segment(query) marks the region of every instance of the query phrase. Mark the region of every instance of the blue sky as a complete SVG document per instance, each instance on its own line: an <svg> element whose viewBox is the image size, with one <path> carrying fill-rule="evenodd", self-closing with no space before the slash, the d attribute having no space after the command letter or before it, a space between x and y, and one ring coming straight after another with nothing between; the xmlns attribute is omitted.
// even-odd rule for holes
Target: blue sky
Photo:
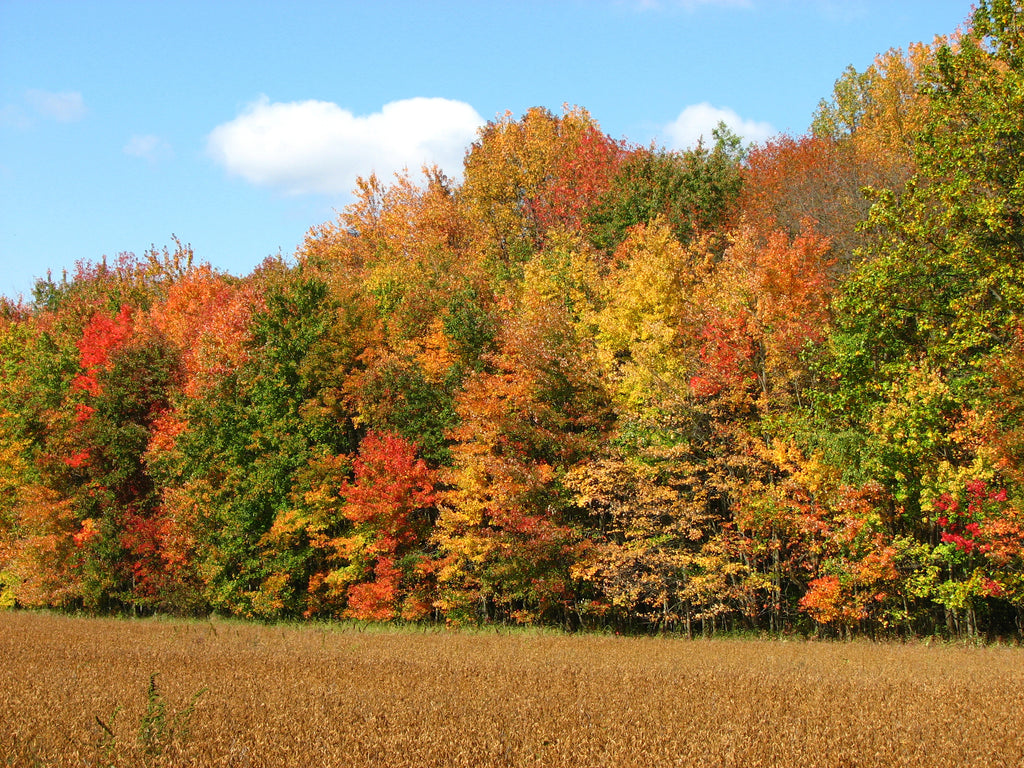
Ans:
<svg viewBox="0 0 1024 768"><path fill-rule="evenodd" d="M283 2L212 0L200 2L0 0L0 294L29 295L35 277L88 260L172 244L172 234L193 245L197 259L236 274L246 274L269 254L292 255L309 228L332 218L348 203L355 177L435 161L455 174L479 124L509 111L518 116L536 104L560 112L563 104L585 106L610 136L680 148L722 117L750 141L781 132L804 133L816 107L848 64L863 70L882 51L952 32L971 12L968 0L453 0L445 2Z"/></svg>

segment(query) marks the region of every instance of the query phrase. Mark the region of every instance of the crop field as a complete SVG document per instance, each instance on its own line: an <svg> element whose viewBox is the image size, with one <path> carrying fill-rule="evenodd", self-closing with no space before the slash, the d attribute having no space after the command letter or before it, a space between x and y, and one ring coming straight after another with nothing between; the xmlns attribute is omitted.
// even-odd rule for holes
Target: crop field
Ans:
<svg viewBox="0 0 1024 768"><path fill-rule="evenodd" d="M362 631L348 626L271 627L230 622L129 621L9 612L0 615L0 765L13 766L618 766L1020 766L1024 760L1024 652L1020 648L760 640L694 640L517 633L461 633L441 631Z"/></svg>

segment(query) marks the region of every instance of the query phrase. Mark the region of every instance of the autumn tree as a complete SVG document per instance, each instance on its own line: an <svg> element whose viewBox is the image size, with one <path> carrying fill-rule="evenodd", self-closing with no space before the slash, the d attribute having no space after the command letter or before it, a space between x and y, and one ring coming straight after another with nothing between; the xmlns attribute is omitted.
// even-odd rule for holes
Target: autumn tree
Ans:
<svg viewBox="0 0 1024 768"><path fill-rule="evenodd" d="M891 182L879 169L873 156L863 156L851 142L828 136L793 136L779 135L749 150L744 170L740 207L745 222L755 231L767 234L779 229L790 237L798 237L809 225L831 240L837 273L846 273L859 258L857 252L867 244L867 234L859 225L866 219L872 203L868 188L886 188Z"/></svg>
<svg viewBox="0 0 1024 768"><path fill-rule="evenodd" d="M722 124L713 131L715 142L710 149L700 142L696 147L680 152L653 148L633 148L621 161L608 189L586 216L594 245L606 251L613 251L624 239L628 230L635 225L648 223L661 216L678 240L685 243L696 234L726 228L734 218L736 201L742 184L740 168L743 152L739 138Z"/></svg>
<svg viewBox="0 0 1024 768"><path fill-rule="evenodd" d="M622 157L623 148L602 133L597 124L584 109L568 107L561 118L542 108L532 108L518 121L509 113L485 126L467 154L464 179L460 196L467 220L473 222L475 247L485 254L495 275L515 274L517 265L526 261L541 245L546 231L556 225L572 229L587 221L591 209L609 189Z"/></svg>
<svg viewBox="0 0 1024 768"><path fill-rule="evenodd" d="M360 181L359 196L334 225L312 232L303 249L303 259L321 266L338 307L332 335L333 377L342 383L334 398L351 410L361 429L397 432L419 443L426 457L436 464L448 462L445 431L455 423L454 395L467 371L479 367L481 355L489 351L494 334L493 297L479 258L469 246L469 229L449 182L435 170L427 172L426 186L416 186L407 173L387 187L374 177Z"/></svg>
<svg viewBox="0 0 1024 768"><path fill-rule="evenodd" d="M343 501L341 513L352 525L347 532L330 540L332 568L313 589L326 588L329 601L344 608L344 615L361 619L386 620L398 617L413 620L432 615L432 556L427 550L435 512L435 471L428 468L423 460L416 457L416 446L397 435L371 432L361 441L359 454L353 463L353 479L344 483L339 491Z"/></svg>
<svg viewBox="0 0 1024 768"><path fill-rule="evenodd" d="M294 504L293 482L309 464L352 449L352 430L323 409L318 393L329 385L309 363L322 358L315 352L325 341L334 315L326 284L314 272L270 261L253 279L260 285L259 302L247 313L249 318L224 361L230 363L202 393L184 403L181 414L188 427L176 436L169 480L186 491L171 498L177 509L194 510L196 568L203 583L204 597L214 608L240 614L273 616L301 612L311 569L315 567L316 554L305 531L300 530L294 539L275 537L274 523L290 515Z"/></svg>
<svg viewBox="0 0 1024 768"><path fill-rule="evenodd" d="M890 174L888 186L899 185L913 169L913 154L917 134L925 124L928 109L926 83L938 49L951 42L940 36L930 45L921 43L911 44L906 52L893 48L877 57L862 73L850 65L836 82L831 99L822 99L813 118L811 132L813 136L841 141L850 140L863 160L874 156Z"/></svg>
<svg viewBox="0 0 1024 768"><path fill-rule="evenodd" d="M159 493L144 459L152 428L166 408L178 375L178 357L159 331L149 323L147 311L191 265L191 250L177 241L175 251L150 252L144 261L124 254L111 265L80 263L73 279L39 281L35 303L20 325L22 347L9 357L12 394L21 388L21 400L15 411L20 443L36 469L24 487L24 503L15 502L15 520L25 533L21 545L33 539L27 530L46 531L51 553L66 552L65 562L74 564L74 579L51 557L38 567L41 577L65 582L49 595L37 586L17 599L37 603L78 601L90 608L145 606L152 597L150 576L162 572L149 547L136 547L135 532L149 527ZM13 557L31 570L32 551L16 547Z"/></svg>
<svg viewBox="0 0 1024 768"><path fill-rule="evenodd" d="M993 398L992 361L1012 353L1013 338L1021 313L1020 224L1017 206L1021 133L1016 120L1022 99L1018 3L981 3L972 17L970 29L954 44L939 47L923 84L927 108L914 146L917 171L901 194L883 192L871 210L870 224L877 229L864 264L847 279L836 305L837 323L829 342L830 360L825 369L819 406L830 436L821 441L852 482L879 481L883 488L875 508L889 536L928 545L914 570L921 573L937 550L932 512L937 500L977 481L991 482L992 450L984 430L998 398ZM921 590L920 598L943 602L940 592Z"/></svg>
<svg viewBox="0 0 1024 768"><path fill-rule="evenodd" d="M561 473L593 452L610 419L607 397L586 336L580 333L581 296L555 287L575 274L570 265L584 256L568 243L535 256L524 268L531 280L507 310L508 319L500 331L497 352L487 360L488 367L470 376L456 401L460 422L452 431L452 468L445 476L450 489L441 496L435 538L439 553L439 609L451 619L464 621L503 618L526 622L545 620L573 623L575 592L569 569L584 541L585 522L578 519L560 484Z"/></svg>

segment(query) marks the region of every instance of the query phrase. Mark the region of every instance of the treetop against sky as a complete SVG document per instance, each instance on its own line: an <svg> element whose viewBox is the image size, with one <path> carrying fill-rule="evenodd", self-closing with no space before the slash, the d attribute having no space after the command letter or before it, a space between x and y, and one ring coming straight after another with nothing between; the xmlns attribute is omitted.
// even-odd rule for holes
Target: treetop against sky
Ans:
<svg viewBox="0 0 1024 768"><path fill-rule="evenodd" d="M0 8L0 294L29 294L35 278L88 261L170 244L173 234L194 245L198 258L239 275L274 253L292 254L308 230L351 202L356 177L375 172L385 179L401 168L436 162L448 175L459 176L465 150L483 124L509 111L518 116L534 105L559 112L564 104L585 106L611 137L684 149L722 119L747 141L761 141L779 132L804 133L816 105L849 64L863 70L877 53L953 31L970 13L967 0L799 0L584 0L504 2L242 3L34 2L7 0Z"/></svg>

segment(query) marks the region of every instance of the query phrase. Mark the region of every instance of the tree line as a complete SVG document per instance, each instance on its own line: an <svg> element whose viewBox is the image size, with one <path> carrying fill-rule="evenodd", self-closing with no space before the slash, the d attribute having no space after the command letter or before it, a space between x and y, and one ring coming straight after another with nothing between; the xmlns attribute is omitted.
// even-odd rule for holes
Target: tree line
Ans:
<svg viewBox="0 0 1024 768"><path fill-rule="evenodd" d="M863 73L849 68L817 110L810 131L748 147L721 125L711 141L681 152L613 140L583 108L536 109L490 121L467 152L461 182L437 171L360 180L355 199L335 220L312 228L292 259L270 258L248 276L234 277L197 262L188 244L81 265L71 277L39 279L31 299L0 303L0 605L246 616L555 624L563 627L699 633L734 630L885 634L1020 635L1024 629L1024 11L1020 0L983 1L958 34L882 54Z"/></svg>

